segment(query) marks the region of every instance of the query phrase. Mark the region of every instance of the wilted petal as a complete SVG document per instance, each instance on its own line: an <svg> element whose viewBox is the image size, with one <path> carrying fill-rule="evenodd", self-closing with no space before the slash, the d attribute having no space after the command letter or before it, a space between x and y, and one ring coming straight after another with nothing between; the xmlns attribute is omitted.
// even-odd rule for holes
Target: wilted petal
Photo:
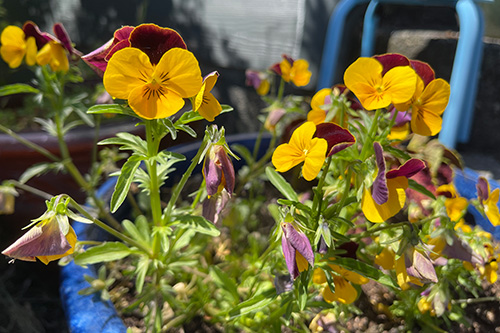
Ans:
<svg viewBox="0 0 500 333"><path fill-rule="evenodd" d="M283 233L282 240L282 246L285 259L288 269L293 279L297 278L300 272L297 263L297 253L301 255L313 268L314 264L314 254L310 243L306 235L297 231L291 223L283 223L282 226Z"/></svg>
<svg viewBox="0 0 500 333"><path fill-rule="evenodd" d="M374 200L378 205L382 205L388 201L389 195L387 185L386 172L386 168L385 159L384 159L382 146L378 142L374 142L373 146L375 151L376 161L378 169L378 172L372 188L372 196Z"/></svg>
<svg viewBox="0 0 500 333"><path fill-rule="evenodd" d="M354 144L356 140L354 136L346 129L334 123L321 123L316 126L316 137L322 138L326 140L328 144L327 152L328 152L327 156L332 155L344 149L349 147Z"/></svg>
<svg viewBox="0 0 500 333"><path fill-rule="evenodd" d="M230 200L230 195L224 189L219 193L217 193L209 198L205 199L202 206L202 216L206 219L210 221L215 224L217 224L221 218L221 214L228 201Z"/></svg>
<svg viewBox="0 0 500 333"><path fill-rule="evenodd" d="M421 282L439 282L432 262L428 256L416 250L413 250L413 256L412 260L409 260L410 256L406 256L405 264L407 265L407 271L408 275L418 278Z"/></svg>
<svg viewBox="0 0 500 333"><path fill-rule="evenodd" d="M297 268L296 260L295 255L296 257L296 251L290 243L285 235L283 235L282 240L282 249L285 259L286 264L292 278L293 279L295 280L299 275L298 266Z"/></svg>

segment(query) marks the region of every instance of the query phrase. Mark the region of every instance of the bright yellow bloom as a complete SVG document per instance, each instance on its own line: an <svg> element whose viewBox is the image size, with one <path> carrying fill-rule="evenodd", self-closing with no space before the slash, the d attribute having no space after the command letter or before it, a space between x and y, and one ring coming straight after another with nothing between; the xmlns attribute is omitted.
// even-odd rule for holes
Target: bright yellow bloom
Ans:
<svg viewBox="0 0 500 333"><path fill-rule="evenodd" d="M391 131L387 137L390 140L401 140L401 141L407 138L410 133L410 127L409 123L406 123L400 126L392 126Z"/></svg>
<svg viewBox="0 0 500 333"><path fill-rule="evenodd" d="M165 52L157 64L153 66L147 54L136 48L129 47L118 51L109 60L104 76L104 85L109 94L115 98L126 99L134 112L141 117L147 119L159 119L168 117L179 111L184 105L184 98L189 98L196 95L200 91L202 84L201 73L198 62L192 53L184 49L178 48L173 48Z"/></svg>
<svg viewBox="0 0 500 333"><path fill-rule="evenodd" d="M459 222L465 214L468 204L468 200L465 198L459 196L455 188L452 184L445 184L438 187L437 192L438 194L443 193L447 193L447 198L445 201L445 205L447 214L451 221L455 222Z"/></svg>
<svg viewBox="0 0 500 333"><path fill-rule="evenodd" d="M374 223L382 223L399 212L404 206L406 199L406 195L405 191L408 187L408 179L403 176L392 178L393 179L387 179L388 196L388 200L381 205L377 204L371 194L370 189L365 189L363 194L361 206L365 217L370 221Z"/></svg>
<svg viewBox="0 0 500 333"><path fill-rule="evenodd" d="M385 246L381 252L381 253L377 254L375 258L375 264L376 264L387 270L390 270L394 268L395 260L395 253L390 249L386 247Z"/></svg>
<svg viewBox="0 0 500 333"><path fill-rule="evenodd" d="M395 267L397 278L397 282L399 286L400 286L402 290L406 290L410 289L412 284L420 286L423 286L423 283L417 278L413 276L409 275L408 276L407 269L405 263L405 255L407 254L402 254L395 262Z"/></svg>
<svg viewBox="0 0 500 333"><path fill-rule="evenodd" d="M423 314L429 311L431 316L435 316L435 311L430 300L429 300L427 296L423 296L419 301L417 305L418 308L421 314L422 313Z"/></svg>
<svg viewBox="0 0 500 333"><path fill-rule="evenodd" d="M7 26L2 32L0 36L1 47L0 48L0 53L3 60L8 64L10 68L15 68L19 67L25 57L26 63L30 66L34 65L37 49L35 38L31 36L26 39L26 35L22 29L16 26Z"/></svg>
<svg viewBox="0 0 500 333"><path fill-rule="evenodd" d="M55 41L50 41L43 46L36 56L36 60L38 64L42 66L49 64L53 71L58 71L67 72L69 69L69 63L65 48L62 44Z"/></svg>
<svg viewBox="0 0 500 333"><path fill-rule="evenodd" d="M345 84L357 97L365 109L369 110L373 110L387 107L391 104L398 104L405 103L411 99L415 91L417 76L414 70L409 66L398 66L391 69L383 75L383 67L381 63L373 58L366 58L362 57L357 60L347 68L344 74L344 80Z"/></svg>
<svg viewBox="0 0 500 333"><path fill-rule="evenodd" d="M292 136L289 143L282 144L275 149L272 158L272 162L278 172L285 172L297 165L303 162L302 173L307 182L313 180L318 174L323 166L328 146L327 140L320 138L313 138L316 128L314 122L305 122L293 132Z"/></svg>
<svg viewBox="0 0 500 333"><path fill-rule="evenodd" d="M308 70L309 64L306 60L300 59L293 61L292 65L289 60L285 58L280 64L281 74L284 81L288 82L292 81L298 87L307 85L309 83L312 73Z"/></svg>
<svg viewBox="0 0 500 333"><path fill-rule="evenodd" d="M495 261L491 261L481 267L479 267L479 271L481 275L481 277L485 279L491 284L495 283L497 281L498 277L498 272L497 274L498 268L498 263Z"/></svg>
<svg viewBox="0 0 500 333"><path fill-rule="evenodd" d="M203 81L201 89L195 97L194 100L194 111L196 111L208 121L214 121L215 117L219 115L222 110L221 105L211 92L216 82L219 75L218 72L215 71L206 76Z"/></svg>
<svg viewBox="0 0 500 333"><path fill-rule="evenodd" d="M497 188L489 194L488 199L483 202L484 208L485 213L489 220L493 226L499 226L500 224L500 212L498 206L499 197L500 193L500 189Z"/></svg>

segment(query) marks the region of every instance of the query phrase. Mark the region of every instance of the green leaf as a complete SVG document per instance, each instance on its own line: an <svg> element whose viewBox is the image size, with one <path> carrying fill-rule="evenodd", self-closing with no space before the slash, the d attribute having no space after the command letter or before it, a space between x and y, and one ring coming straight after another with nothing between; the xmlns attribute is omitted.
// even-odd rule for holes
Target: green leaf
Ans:
<svg viewBox="0 0 500 333"><path fill-rule="evenodd" d="M19 179L19 182L24 184L32 178L35 177L40 176L50 171L58 172L62 170L63 170L64 166L60 163L58 162L54 162L56 163L42 163L36 164L30 167L23 172Z"/></svg>
<svg viewBox="0 0 500 333"><path fill-rule="evenodd" d="M26 84L22 84L18 83L19 84L13 84L0 87L0 96L5 96L22 93L39 93L41 92L37 89L31 86Z"/></svg>
<svg viewBox="0 0 500 333"><path fill-rule="evenodd" d="M410 188L427 196L433 199L434 200L436 200L436 198L433 194L432 192L431 192L426 188L422 185L418 183L414 180L412 179L408 179L408 183Z"/></svg>
<svg viewBox="0 0 500 333"><path fill-rule="evenodd" d="M239 304L230 311L229 312L230 320L237 318L241 316L261 309L267 306L275 300L276 296L276 289L272 288L247 300Z"/></svg>
<svg viewBox="0 0 500 333"><path fill-rule="evenodd" d="M210 266L210 275L215 283L219 288L227 291L229 295L231 295L233 303L239 303L239 295L237 291L237 286L234 280L228 277L226 273L224 273L221 269L216 266Z"/></svg>
<svg viewBox="0 0 500 333"><path fill-rule="evenodd" d="M125 199L128 193L130 186L133 181L135 172L144 158L141 156L136 155L132 155L123 165L112 196L110 204L110 209L112 213L116 212L116 211L121 205Z"/></svg>
<svg viewBox="0 0 500 333"><path fill-rule="evenodd" d="M87 249L85 252L77 254L74 259L75 263L82 266L92 264L103 262L107 262L117 260L124 258L133 252L124 244L120 242L107 242L100 245Z"/></svg>
<svg viewBox="0 0 500 333"><path fill-rule="evenodd" d="M334 264L338 265L344 268L357 273L365 277L373 280L392 288L399 289L399 287L393 279L389 276L385 274L381 271L370 265L360 261L350 258L336 258Z"/></svg>
<svg viewBox="0 0 500 333"><path fill-rule="evenodd" d="M147 240L143 238L143 236L139 230L134 223L129 220L123 220L122 225L122 226L128 235L133 239L140 242L146 242Z"/></svg>
<svg viewBox="0 0 500 333"><path fill-rule="evenodd" d="M302 210L310 214L311 212L311 208L308 206L300 202L296 201L289 200L285 199L278 199L277 201L279 205L293 206L298 209Z"/></svg>
<svg viewBox="0 0 500 333"><path fill-rule="evenodd" d="M132 110L119 104L99 104L91 107L87 110L88 115L89 114L118 114L132 116L140 118L132 111Z"/></svg>
<svg viewBox="0 0 500 333"><path fill-rule="evenodd" d="M173 224L181 228L193 230L193 231L211 236L216 237L220 235L220 231L215 227L215 225L206 219L200 216L185 215L177 217Z"/></svg>
<svg viewBox="0 0 500 333"><path fill-rule="evenodd" d="M279 174L277 172L274 168L268 167L267 167L265 171L268 178L271 183L289 200L295 201L299 201L297 194L295 192L290 184Z"/></svg>
<svg viewBox="0 0 500 333"><path fill-rule="evenodd" d="M255 162L254 158L253 158L252 154L247 147L244 146L239 144L235 144L231 145L231 147L232 151L233 150L241 156L249 167L251 167Z"/></svg>
<svg viewBox="0 0 500 333"><path fill-rule="evenodd" d="M122 132L116 134L116 137L108 138L103 140L98 143L100 145L106 145L111 144L120 146L120 150L131 150L137 153L141 153L143 155L147 155L147 142L140 137L129 133Z"/></svg>
<svg viewBox="0 0 500 333"><path fill-rule="evenodd" d="M136 273L136 286L135 284L136 289L139 294L143 291L142 290L144 283L146 274L148 270L149 264L149 258L145 256L139 260L136 270L135 275Z"/></svg>

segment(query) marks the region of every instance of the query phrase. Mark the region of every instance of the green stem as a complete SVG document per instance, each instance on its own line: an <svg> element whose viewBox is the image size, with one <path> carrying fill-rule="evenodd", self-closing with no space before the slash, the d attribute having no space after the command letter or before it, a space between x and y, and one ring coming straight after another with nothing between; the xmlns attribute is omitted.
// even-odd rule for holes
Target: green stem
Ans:
<svg viewBox="0 0 500 333"><path fill-rule="evenodd" d="M91 215L81 206L73 199L69 196L65 194L61 195L61 199L69 198L71 207L75 208L76 210L86 218L92 221L96 225L107 232L119 239L131 245L136 247L153 258L153 254L150 249L146 247L142 244L127 236L115 229L111 227L104 222L96 218Z"/></svg>
<svg viewBox="0 0 500 333"><path fill-rule="evenodd" d="M472 304L485 302L496 301L500 301L500 298L496 296L488 296L490 297L472 298L464 299L452 300L451 302L454 304Z"/></svg>
<svg viewBox="0 0 500 333"><path fill-rule="evenodd" d="M15 186L25 191L29 192L38 196L46 200L50 200L54 195L48 193L40 190L31 186L22 183L16 180L9 180L9 182L13 184Z"/></svg>
<svg viewBox="0 0 500 333"><path fill-rule="evenodd" d="M148 160L146 164L150 178L150 195L152 214L154 225L158 226L162 226L161 215L162 211L161 206L160 192L159 187L157 173L157 164L156 157L158 153L158 142L155 142L155 139L153 135L153 121L155 120L146 121L146 135L148 154Z"/></svg>
<svg viewBox="0 0 500 333"><path fill-rule="evenodd" d="M351 186L352 169L349 166L347 169L347 173L345 176L345 185L343 193L340 201L338 207L337 214L335 215L339 216L343 207L344 207L345 201L347 200Z"/></svg>
<svg viewBox="0 0 500 333"><path fill-rule="evenodd" d="M323 187L325 182L326 176L330 167L333 157L329 156L326 161L326 165L323 169L323 172L320 179L319 180L315 193L315 197L313 200L313 204L312 211L314 215L314 229L317 225L321 214L321 210L323 198ZM316 200L316 196L318 196L317 198Z"/></svg>
<svg viewBox="0 0 500 333"><path fill-rule="evenodd" d="M378 128L378 120L380 116L381 112L381 109L377 109L374 116L371 126L365 141L363 144L362 150L360 154L360 157L361 161L365 161L367 153L372 146L375 139L375 135Z"/></svg>
<svg viewBox="0 0 500 333"><path fill-rule="evenodd" d="M281 103L281 102L283 98L285 83L284 79L281 76L280 83L277 95L277 101Z"/></svg>
<svg viewBox="0 0 500 333"><path fill-rule="evenodd" d="M44 148L28 140L17 134L10 129L0 124L0 131L1 131L10 136L22 144L36 151L51 160L55 162L60 162L60 158Z"/></svg>

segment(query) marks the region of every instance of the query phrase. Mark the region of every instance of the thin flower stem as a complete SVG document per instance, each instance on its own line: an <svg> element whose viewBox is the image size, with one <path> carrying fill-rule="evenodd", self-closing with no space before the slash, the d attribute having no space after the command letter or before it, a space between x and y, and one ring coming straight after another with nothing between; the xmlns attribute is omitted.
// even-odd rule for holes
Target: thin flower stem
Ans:
<svg viewBox="0 0 500 333"><path fill-rule="evenodd" d="M321 210L323 199L323 186L325 182L326 176L329 170L332 160L332 156L329 156L326 161L326 165L323 169L323 172L316 188L315 195L315 197L313 201L313 205L312 209L314 216L314 227L315 229L317 225L321 214ZM318 199L316 199L316 196L318 196Z"/></svg>
<svg viewBox="0 0 500 333"><path fill-rule="evenodd" d="M347 173L345 176L345 184L344 191L341 198L340 202L338 206L337 216L340 215L341 211L345 204L346 199L347 200L351 186L352 169L349 166L347 169Z"/></svg>
<svg viewBox="0 0 500 333"><path fill-rule="evenodd" d="M374 116L371 126L361 151L360 156L361 161L365 161L367 153L372 146L375 139L375 135L378 128L378 120L380 116L381 112L381 109L377 109Z"/></svg>
<svg viewBox="0 0 500 333"><path fill-rule="evenodd" d="M26 184L24 184L16 180L9 180L10 184L11 183L18 188L36 195L46 200L50 200L54 195L48 193L33 187Z"/></svg>
<svg viewBox="0 0 500 333"><path fill-rule="evenodd" d="M277 101L280 102L282 101L284 92L285 82L283 78L281 76L280 78L280 83L277 95Z"/></svg>
<svg viewBox="0 0 500 333"><path fill-rule="evenodd" d="M55 162L60 162L60 158L44 148L30 141L15 133L15 132L8 128L0 124L0 131L1 131L10 136L19 142L28 147L36 151L42 155Z"/></svg>
<svg viewBox="0 0 500 333"><path fill-rule="evenodd" d="M494 296L488 296L490 297L473 298L463 299L451 300L451 303L454 304L472 304L486 302L496 301L500 301L500 297Z"/></svg>
<svg viewBox="0 0 500 333"><path fill-rule="evenodd" d="M96 225L107 232L119 239L131 245L136 247L153 258L153 254L151 250L142 244L127 236L103 222L89 214L86 210L73 199L68 195L64 194L61 195L61 199L69 198L71 207L75 209L86 218L92 221Z"/></svg>

